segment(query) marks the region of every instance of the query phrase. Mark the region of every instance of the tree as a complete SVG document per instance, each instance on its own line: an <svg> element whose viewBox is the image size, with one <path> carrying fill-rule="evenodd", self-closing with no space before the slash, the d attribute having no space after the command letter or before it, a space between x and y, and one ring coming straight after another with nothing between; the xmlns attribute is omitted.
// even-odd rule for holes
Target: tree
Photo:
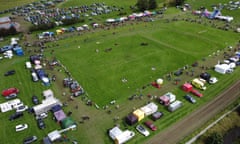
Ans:
<svg viewBox="0 0 240 144"><path fill-rule="evenodd" d="M136 4L137 8L141 11L144 11L148 9L149 7L149 5L148 0L138 0Z"/></svg>
<svg viewBox="0 0 240 144"><path fill-rule="evenodd" d="M149 0L149 8L147 9L153 9L157 8L157 4L156 0Z"/></svg>
<svg viewBox="0 0 240 144"><path fill-rule="evenodd" d="M10 28L8 30L8 34L13 35L17 33L17 31L15 27L14 26L10 26Z"/></svg>
<svg viewBox="0 0 240 144"><path fill-rule="evenodd" d="M183 4L185 0L176 0L176 6L181 5Z"/></svg>
<svg viewBox="0 0 240 144"><path fill-rule="evenodd" d="M223 139L222 135L216 132L212 133L208 138L207 136L206 143L209 144L223 144Z"/></svg>

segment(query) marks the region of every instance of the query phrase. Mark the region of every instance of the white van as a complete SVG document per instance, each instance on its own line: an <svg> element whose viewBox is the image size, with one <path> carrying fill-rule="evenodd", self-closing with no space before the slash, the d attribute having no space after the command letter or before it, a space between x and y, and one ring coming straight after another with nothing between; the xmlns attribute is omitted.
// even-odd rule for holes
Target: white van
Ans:
<svg viewBox="0 0 240 144"><path fill-rule="evenodd" d="M35 82L39 80L37 74L34 72L31 73L32 79L34 82Z"/></svg>
<svg viewBox="0 0 240 144"><path fill-rule="evenodd" d="M31 67L32 69L32 66L30 62L28 60L25 64L26 68L30 69Z"/></svg>

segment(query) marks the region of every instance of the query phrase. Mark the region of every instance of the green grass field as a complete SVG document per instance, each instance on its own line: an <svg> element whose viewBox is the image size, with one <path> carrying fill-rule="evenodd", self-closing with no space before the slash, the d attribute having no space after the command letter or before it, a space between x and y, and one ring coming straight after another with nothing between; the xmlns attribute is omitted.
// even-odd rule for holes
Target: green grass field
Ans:
<svg viewBox="0 0 240 144"><path fill-rule="evenodd" d="M190 65L195 61L212 66L217 63L218 57L207 57L218 50L223 53L229 45L235 46L239 39L239 34L229 31L225 31L199 24L180 21L167 23L164 19L157 19L153 22L146 22L128 23L123 26L116 27L109 30L96 30L78 35L74 33L67 38L57 41L58 47L54 47L54 55L49 54L53 48L46 49L44 55L49 59L56 57L70 72L73 77L81 84L88 95L87 97L96 103L100 106L100 110L85 105L85 101L81 97L69 102L67 97L61 96L63 91L68 92L68 88L63 88L62 83L62 79L67 75L63 72L59 72L60 67L56 67L53 71L47 70L50 76L57 74L57 81L52 84L51 87L45 87L38 83L32 83L30 73L23 65L29 56L28 52L24 57L15 57L11 60L5 59L0 61L0 90L12 87L16 87L20 89L19 97L27 106L32 106L31 97L34 93L41 99L41 92L49 88L53 89L56 96L64 102L67 101L70 105L64 108L64 112L73 111L72 117L77 122L80 120L82 115L89 115L92 119L82 124L78 124L78 130L66 133L71 140L76 139L80 143L92 143L107 144L113 142L107 135L107 129L118 123L124 128L123 118L135 108L142 106L149 100L145 95L150 94L159 96L170 90L176 94L178 99L184 101L184 107L173 113L168 112L163 106L159 105L159 110L164 112L165 116L160 120L155 123L158 127L158 131L156 133L161 131L212 99L238 78L240 70L238 69L231 75L221 75L209 70L209 72L219 78L219 82L215 85L207 85L208 89L204 93L205 97L201 99L197 99L197 105L192 105L183 99L184 92L171 82L165 79L166 74L173 72L185 65ZM37 135L40 139L45 136L54 129L60 129L59 125L54 122L50 113L46 121L47 128L43 130L38 130L36 121L34 117L26 112L23 118L10 123L7 118L14 112L0 113L0 121L2 122L0 135L1 141L5 144L13 144L21 142L24 137L31 135ZM129 101L128 98L134 94L140 94L139 90L158 78L164 78L164 85L160 90L152 87L148 87L141 92L144 96L143 100L138 100ZM114 1L108 0L105 4L115 4L119 6L124 6L133 5L136 1ZM109 109L113 111L111 115L101 108L114 99L121 108L115 109L114 105L110 105ZM30 126L26 131L15 133L14 126L21 123L28 123ZM87 5L91 1L82 1L70 0L59 6L66 7L86 2ZM144 143L145 138L135 131L137 135L134 139L128 142L133 144ZM171 19L179 11L174 8L169 8L165 17ZM15 69L17 74L5 78L2 74L11 69ZM210 5L214 1L207 1L204 4L202 1L194 3L193 8L197 8L203 4ZM192 79L193 77L182 75L180 84ZM119 116L120 120L116 122L112 121L115 116ZM183 12L178 13L183 17L188 17ZM6 39L0 46L8 43L9 39ZM124 83L120 80L125 78L129 81ZM74 109L75 105L79 105L79 109ZM195 72L202 72L198 67ZM141 43L147 43L147 46L142 46ZM1 97L0 102L6 102ZM53 45L53 43L48 43L47 46ZM111 49L107 53L105 49ZM205 57L207 61L201 61ZM126 127L130 129L134 129L134 127ZM240 18L236 16L236 21ZM234 10L233 14L237 16ZM152 70L153 66L156 70Z"/></svg>
<svg viewBox="0 0 240 144"><path fill-rule="evenodd" d="M123 28L116 28L116 29L101 33L96 33L82 37L74 37L70 39L59 41L60 48L56 53L57 56L66 67L71 71L74 78L80 81L92 100L102 106L114 99L122 101L126 100L129 96L133 94L133 91L141 87L150 83L158 78L187 64L190 64L197 60L207 56L209 54L226 47L225 41L232 45L238 38L237 34L214 29L195 24L195 25L183 22L179 22L167 24L162 22L156 22L152 23L130 25ZM127 79L128 83L121 83L123 78ZM148 43L148 46L140 46L143 42ZM113 48L108 52L104 52L108 48ZM230 35L223 39L222 35ZM156 71L151 70L152 67L156 67ZM200 31L206 31L205 33L199 34ZM182 27L181 25L185 25L187 27ZM98 54L96 51L98 49Z"/></svg>

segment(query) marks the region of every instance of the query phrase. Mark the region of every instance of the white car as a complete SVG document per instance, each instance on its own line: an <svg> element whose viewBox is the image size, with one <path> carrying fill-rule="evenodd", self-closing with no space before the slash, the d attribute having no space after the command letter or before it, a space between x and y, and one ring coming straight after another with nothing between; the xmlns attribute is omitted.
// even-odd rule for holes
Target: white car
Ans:
<svg viewBox="0 0 240 144"><path fill-rule="evenodd" d="M139 132L145 136L149 136L149 134L150 134L148 130L141 125L137 125L136 128Z"/></svg>
<svg viewBox="0 0 240 144"><path fill-rule="evenodd" d="M16 132L24 130L28 128L28 125L26 124L20 124L15 127L16 131Z"/></svg>
<svg viewBox="0 0 240 144"><path fill-rule="evenodd" d="M45 113L42 113L36 116L36 119L43 119L47 117L48 116L47 113L43 112Z"/></svg>
<svg viewBox="0 0 240 144"><path fill-rule="evenodd" d="M211 84L216 84L214 83L218 82L218 79L215 77L211 77L209 80L210 85Z"/></svg>
<svg viewBox="0 0 240 144"><path fill-rule="evenodd" d="M31 73L32 79L34 82L35 82L39 80L37 74L34 72Z"/></svg>
<svg viewBox="0 0 240 144"><path fill-rule="evenodd" d="M22 112L28 109L28 106L24 105L17 107L16 112Z"/></svg>

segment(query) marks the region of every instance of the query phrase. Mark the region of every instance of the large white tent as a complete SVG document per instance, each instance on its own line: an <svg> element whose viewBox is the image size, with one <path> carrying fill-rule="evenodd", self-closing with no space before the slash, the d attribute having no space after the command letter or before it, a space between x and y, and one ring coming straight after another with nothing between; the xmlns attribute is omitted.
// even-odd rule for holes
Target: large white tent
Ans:
<svg viewBox="0 0 240 144"><path fill-rule="evenodd" d="M152 114L158 110L158 106L154 103L152 102L140 108L140 110L144 112L145 116L151 115Z"/></svg>
<svg viewBox="0 0 240 144"><path fill-rule="evenodd" d="M126 142L131 139L131 138L135 136L135 133L132 131L127 130L123 131L118 127L117 126L113 128L109 131L109 136L114 140L115 144L122 144Z"/></svg>

